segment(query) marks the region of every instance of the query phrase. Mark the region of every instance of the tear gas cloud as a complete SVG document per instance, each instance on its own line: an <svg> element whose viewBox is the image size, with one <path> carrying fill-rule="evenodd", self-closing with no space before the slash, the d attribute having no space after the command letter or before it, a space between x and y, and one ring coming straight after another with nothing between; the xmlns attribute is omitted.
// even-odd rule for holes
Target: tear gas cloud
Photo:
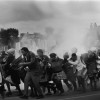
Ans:
<svg viewBox="0 0 100 100"><path fill-rule="evenodd" d="M20 33L25 33L30 32L28 33L32 34L35 32L42 34L45 38L46 47L45 48L50 54L51 50L52 52L56 52L59 56L61 56L67 51L69 51L74 47L78 48L78 52L79 54L85 52L88 48L88 47L92 47L92 42L96 40L97 38L97 36L94 37L95 32L92 32L92 35L89 32L89 30L91 22L97 22L98 26L100 23L100 19L99 21L100 15L100 5L99 7L100 2L98 1L74 1L65 1L61 2L53 1L34 1L36 0L27 1L27 2L22 0L20 1L13 1L5 2L0 3L1 10L5 10L6 13L2 12L0 19L1 23L0 26L5 28L14 27L19 29ZM34 43L30 44L32 43L28 43L29 48L33 51L34 51L35 45ZM85 38L88 36L92 38L91 39L87 38L89 39ZM27 39L23 39L20 41L24 41ZM89 46L87 46L87 44L89 41ZM44 43L43 40L40 44ZM89 34L91 35L87 35L87 34ZM24 45L25 46L26 42Z"/></svg>

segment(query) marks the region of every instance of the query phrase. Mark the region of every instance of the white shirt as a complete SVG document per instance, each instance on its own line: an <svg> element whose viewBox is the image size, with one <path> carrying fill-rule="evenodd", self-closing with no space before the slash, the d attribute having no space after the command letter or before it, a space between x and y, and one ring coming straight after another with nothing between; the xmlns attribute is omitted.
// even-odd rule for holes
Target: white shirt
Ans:
<svg viewBox="0 0 100 100"><path fill-rule="evenodd" d="M79 59L79 61L77 65L77 68L75 68L79 71L83 69L84 68L86 68L86 65L81 62L81 59Z"/></svg>
<svg viewBox="0 0 100 100"><path fill-rule="evenodd" d="M97 68L100 69L100 56L98 56L97 64Z"/></svg>
<svg viewBox="0 0 100 100"><path fill-rule="evenodd" d="M86 68L86 65L82 63L80 57L78 56L76 61L75 62L71 61L68 62L72 64L72 65L76 65L76 69L79 71L83 69L84 68Z"/></svg>

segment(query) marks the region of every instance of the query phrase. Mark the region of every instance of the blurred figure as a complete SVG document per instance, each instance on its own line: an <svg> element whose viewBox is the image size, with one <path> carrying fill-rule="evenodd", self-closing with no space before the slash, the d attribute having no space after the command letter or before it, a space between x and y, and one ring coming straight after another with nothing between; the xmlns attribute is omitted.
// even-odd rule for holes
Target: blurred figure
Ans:
<svg viewBox="0 0 100 100"><path fill-rule="evenodd" d="M10 85L9 81L6 81L6 79L10 74L10 65L13 61L15 59L14 52L15 52L14 49L9 49L7 52L7 54L3 60L4 62L2 65L4 72L3 77L4 75L4 79L8 89L8 92L5 94L8 96L12 95L11 88L10 90Z"/></svg>
<svg viewBox="0 0 100 100"><path fill-rule="evenodd" d="M77 87L76 80L77 76L76 78L77 74L77 69L76 68L79 61L77 55L74 53L72 53L71 57L68 61L69 64L71 64L70 67L71 67L70 70L70 76L69 76L70 78L72 73L73 77L71 80L72 83L74 87L74 91L77 91Z"/></svg>
<svg viewBox="0 0 100 100"><path fill-rule="evenodd" d="M6 57L7 54L5 53L5 51L2 51L0 55L0 64L1 64L1 66L0 67L2 67L2 64L6 63L4 62L4 59ZM4 82L4 79L2 74L2 72L1 72L1 77L2 77L2 83L1 84L2 84L2 87L3 87L4 91L7 91L5 90L4 83L6 83ZM0 69L2 69L0 68ZM1 71L2 71L2 70Z"/></svg>
<svg viewBox="0 0 100 100"><path fill-rule="evenodd" d="M38 94L37 100L38 99L40 99L44 97L41 89L39 84L40 78L40 74L41 70L40 72L40 66L38 64L35 54L33 52L29 51L27 47L23 47L21 50L22 56L23 54L24 62L19 64L20 67L21 65L20 69L24 69L24 67L27 72L24 80L24 95L20 97L23 99L28 99L28 92L29 82L32 81L33 85L36 90Z"/></svg>
<svg viewBox="0 0 100 100"><path fill-rule="evenodd" d="M98 49L97 54L97 63L98 75L98 80L100 77L100 49Z"/></svg>
<svg viewBox="0 0 100 100"><path fill-rule="evenodd" d="M48 56L44 55L43 50L42 49L38 49L37 52L37 59L41 67L43 75L44 74L45 74L47 66L48 66L48 62L49 60Z"/></svg>
<svg viewBox="0 0 100 100"><path fill-rule="evenodd" d="M77 76L79 87L82 87L83 88L83 92L87 91L86 90L85 85L85 79L86 73L87 71L86 66L82 61L82 57L80 56L79 60L79 64L78 62L76 69L77 69Z"/></svg>
<svg viewBox="0 0 100 100"><path fill-rule="evenodd" d="M96 60L97 62L97 57L95 53L90 50L88 52L88 57L86 65L87 69L87 73L90 80L91 89L94 90L96 90L97 86L96 80L97 76L97 64Z"/></svg>
<svg viewBox="0 0 100 100"><path fill-rule="evenodd" d="M68 62L69 56L68 52L66 52L63 57L64 58L63 63L63 67L62 65L63 71L64 71L66 75L66 79L63 80L64 82L67 86L70 92L71 89L72 91L72 87L70 83L69 84L69 80L72 84L73 82L74 78L73 80L74 76L73 70L70 63Z"/></svg>
<svg viewBox="0 0 100 100"><path fill-rule="evenodd" d="M18 89L20 95L21 93L21 91L19 86L20 82L20 79L17 72L11 69L11 64L15 59L15 50L13 49L9 49L7 52L7 54L5 58L4 59L4 63L2 65L4 73L3 74L4 82L6 83L8 90L7 94L5 95L9 96L12 95L11 89L10 88L10 84L16 86L17 90Z"/></svg>
<svg viewBox="0 0 100 100"><path fill-rule="evenodd" d="M51 85L49 82L51 79L51 77L50 72L51 74L50 69L48 66L49 59L48 56L44 55L44 53L42 49L38 49L37 52L37 59L41 67L41 72L42 70L41 75L40 85L42 86L44 92L44 94L47 87L48 91L47 95L51 95L52 94L50 89L53 89L54 93L55 91L52 83Z"/></svg>
<svg viewBox="0 0 100 100"><path fill-rule="evenodd" d="M59 90L59 94L60 96L63 92L64 94L64 91L61 80L62 78L62 68L63 62L62 64L63 60L59 58L58 58L56 54L55 53L51 53L50 56L50 62L49 62L51 66L53 74L52 77L53 82L55 83L57 88Z"/></svg>
<svg viewBox="0 0 100 100"><path fill-rule="evenodd" d="M43 83L47 82L47 75L46 71L48 64L49 58L45 55L44 54L43 50L42 49L38 49L37 52L37 59L40 65L41 71L41 76L40 83L43 89L43 92L45 92L45 86L43 86L44 84Z"/></svg>

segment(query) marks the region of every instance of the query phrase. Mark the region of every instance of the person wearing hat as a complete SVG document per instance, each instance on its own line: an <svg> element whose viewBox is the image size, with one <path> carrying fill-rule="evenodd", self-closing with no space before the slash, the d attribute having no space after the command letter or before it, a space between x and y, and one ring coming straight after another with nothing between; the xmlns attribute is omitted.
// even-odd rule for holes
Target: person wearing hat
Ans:
<svg viewBox="0 0 100 100"><path fill-rule="evenodd" d="M52 77L52 79L54 83L55 83L57 88L59 92L59 96L60 95L64 93L64 91L61 80L62 80L62 73L63 69L62 71L63 60L57 57L58 56L54 53L51 53L50 56L50 62L49 62L52 69L52 74L53 72Z"/></svg>

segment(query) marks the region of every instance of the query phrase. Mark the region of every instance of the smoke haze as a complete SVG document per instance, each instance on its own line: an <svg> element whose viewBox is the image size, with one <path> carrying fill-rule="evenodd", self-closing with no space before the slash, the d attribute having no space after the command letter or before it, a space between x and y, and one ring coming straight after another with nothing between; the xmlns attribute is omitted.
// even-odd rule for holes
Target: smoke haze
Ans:
<svg viewBox="0 0 100 100"><path fill-rule="evenodd" d="M27 1L22 1L24 0L16 1L11 1L3 0L5 1L0 1L0 27L8 28L11 27L18 28L20 33L24 33L28 32L32 34L35 32L39 32L48 36L48 44L51 45L53 44L52 41L53 40L57 43L53 50L53 51L58 53L61 57L65 51L69 51L71 48L76 47L79 49L80 53L83 52L85 52L86 48L86 43L83 42L87 40L85 40L87 35L90 24L95 22L100 25L100 2L98 1L65 1L61 2L55 1L33 1L35 0ZM52 28L53 31L49 32L47 32L47 27ZM93 40L92 38L91 41Z"/></svg>

